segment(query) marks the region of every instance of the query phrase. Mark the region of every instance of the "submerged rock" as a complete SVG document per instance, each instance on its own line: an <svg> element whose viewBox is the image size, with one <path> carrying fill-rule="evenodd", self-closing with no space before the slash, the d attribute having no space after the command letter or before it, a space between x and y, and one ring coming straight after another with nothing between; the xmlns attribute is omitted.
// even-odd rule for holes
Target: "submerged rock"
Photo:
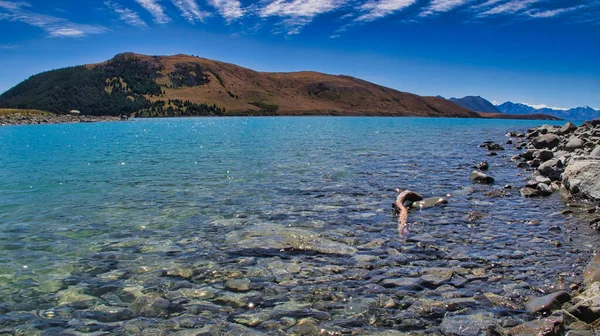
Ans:
<svg viewBox="0 0 600 336"><path fill-rule="evenodd" d="M356 248L340 242L336 242L321 236L317 233L302 229L291 228L274 225L261 225L256 227L230 233L226 239L226 243L236 247L232 250L253 250L266 253L284 250L313 252L327 254L348 255L350 256L356 254Z"/></svg>
<svg viewBox="0 0 600 336"><path fill-rule="evenodd" d="M496 319L491 315L486 314L464 315L454 315L446 314L443 319L440 328L443 334L449 336L466 336L485 335L493 331L495 328Z"/></svg>
<svg viewBox="0 0 600 336"><path fill-rule="evenodd" d="M472 182L486 184L490 184L494 182L494 178L491 177L483 173L477 171L473 171L470 175L470 177L469 177Z"/></svg>

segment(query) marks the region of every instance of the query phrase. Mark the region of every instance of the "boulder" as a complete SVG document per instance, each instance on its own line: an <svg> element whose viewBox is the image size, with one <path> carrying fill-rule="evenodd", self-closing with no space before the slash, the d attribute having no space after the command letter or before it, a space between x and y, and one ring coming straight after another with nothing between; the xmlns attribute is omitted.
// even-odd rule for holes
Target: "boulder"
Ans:
<svg viewBox="0 0 600 336"><path fill-rule="evenodd" d="M534 154L536 158L537 158L542 162L548 161L554 157L554 153L552 151L545 149L543 149L538 151Z"/></svg>
<svg viewBox="0 0 600 336"><path fill-rule="evenodd" d="M535 298L531 300L526 303L526 307L529 312L534 314L541 313L547 313L561 308L564 303L568 302L571 298L569 294L563 291L558 292L549 294L541 297Z"/></svg>
<svg viewBox="0 0 600 336"><path fill-rule="evenodd" d="M486 184L490 184L494 182L494 178L491 177L483 173L477 171L473 171L470 175L470 177L469 177L472 182Z"/></svg>
<svg viewBox="0 0 600 336"><path fill-rule="evenodd" d="M586 160L572 160L564 172L562 182L563 186L570 194L572 197L594 201L600 201L600 160L596 159L588 159Z"/></svg>
<svg viewBox="0 0 600 336"><path fill-rule="evenodd" d="M577 128L577 127L574 123L570 122L568 122L560 128L557 133L562 135L567 134L574 132Z"/></svg>
<svg viewBox="0 0 600 336"><path fill-rule="evenodd" d="M537 137L532 141L532 145L537 149L551 149L555 147L559 144L560 140L560 139L557 135L551 134L544 134L546 135L541 135Z"/></svg>
<svg viewBox="0 0 600 336"><path fill-rule="evenodd" d="M571 138L565 146L565 150L569 151L573 151L584 147L584 141L579 138Z"/></svg>
<svg viewBox="0 0 600 336"><path fill-rule="evenodd" d="M600 282L600 254L596 254L592 259L587 265L584 271L584 284L589 285L595 282Z"/></svg>
<svg viewBox="0 0 600 336"><path fill-rule="evenodd" d="M600 145L597 145L592 151L590 154L590 157L599 158L600 158Z"/></svg>
<svg viewBox="0 0 600 336"><path fill-rule="evenodd" d="M562 174L564 170L564 166L562 161L557 159L551 159L541 164L537 169L540 174L549 178L554 181L556 180L560 180Z"/></svg>

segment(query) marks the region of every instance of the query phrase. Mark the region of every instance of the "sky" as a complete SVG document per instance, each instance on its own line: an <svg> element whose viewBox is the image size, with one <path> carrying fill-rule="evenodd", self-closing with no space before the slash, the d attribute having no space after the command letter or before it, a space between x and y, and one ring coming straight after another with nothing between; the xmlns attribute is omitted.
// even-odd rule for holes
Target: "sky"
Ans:
<svg viewBox="0 0 600 336"><path fill-rule="evenodd" d="M102 62L123 51L154 55L188 54L232 63L259 71L283 72L309 70L353 76L402 91L431 96L458 97L478 95L497 103L507 101L561 108L590 106L600 110L600 0L252 0L0 0L0 93L5 91L36 73L69 66Z"/></svg>

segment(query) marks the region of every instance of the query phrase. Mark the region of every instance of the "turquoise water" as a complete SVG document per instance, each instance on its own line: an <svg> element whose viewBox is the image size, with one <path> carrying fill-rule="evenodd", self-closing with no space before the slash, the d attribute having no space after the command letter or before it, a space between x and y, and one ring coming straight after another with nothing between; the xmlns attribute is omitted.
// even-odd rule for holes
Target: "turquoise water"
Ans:
<svg viewBox="0 0 600 336"><path fill-rule="evenodd" d="M244 277L261 284L255 291L262 301L280 297L265 289L275 284L297 294L296 303L320 286L329 287L337 282L354 279L347 296L377 297L367 289L373 276L353 276L348 271L365 268L355 256L306 253L261 254L241 247L226 238L233 232L273 226L302 229L355 248L380 238L384 247L357 251L383 261L397 253L416 256L410 267L458 267L496 271L502 280L459 287L459 291L505 293L506 285L528 283L529 295L537 288L557 286L559 276L577 281L578 272L574 265L584 263L596 241L585 232L574 233L577 219L548 215L565 209L557 195L546 199L522 199L515 190L497 199L483 194L509 184L522 187L528 175L515 168L508 158L517 153L509 147L492 158L478 145L488 139L504 144L506 132L537 126L539 121L399 118L280 117L274 118L202 118L135 120L123 122L1 127L0 134L0 301L9 317L39 309L46 311L67 310L55 318L64 324L50 324L41 312L28 319L15 318L3 324L7 328L22 328L31 321L47 321L35 330L69 330L91 323L76 312L98 310L100 306L127 308L130 303L118 293L128 286L139 285L144 293L158 292L165 298L174 290L163 272L173 268L191 268L195 276L177 278L195 288L209 287L222 295L229 295L223 284L228 278ZM394 188L411 189L428 197L450 195L448 206L411 213L410 239L403 243L397 236L390 206L395 197ZM224 321L226 331L233 323L255 331L278 333L261 324L253 325L231 321L232 316L243 313L216 299L207 301L219 307L195 327L211 325L211 320ZM274 261L313 269L337 266L343 270L312 274L308 270L288 274L283 286L274 272L255 275ZM494 186L471 185L468 178L472 166L485 158L491 163L489 174L498 180ZM180 330L167 321L192 314L184 302L183 309L155 318L158 330ZM119 304L89 288L106 285L106 277L118 271L129 273L111 279ZM78 288L94 302L83 305L57 299L69 289ZM318 326L342 331L351 327L335 322L349 318L329 311L329 319L319 320ZM439 325L443 316L419 317L424 331ZM376 330L402 329L398 321L364 326ZM467 221L468 212L478 210L489 216L478 224ZM491 313L496 308L482 301L471 310ZM436 298L435 294L418 291L408 296L414 299ZM201 270L213 269L222 276L210 279L200 276ZM432 246L446 256L437 258L423 257ZM113 332L121 331L125 322L106 322ZM531 318L522 311L508 314L519 321ZM398 308L387 309L388 317L399 314ZM541 220L542 225L524 225L530 220ZM276 329L292 333L294 325ZM420 274L416 270L402 275L412 277ZM320 285L308 285L314 279L321 279Z"/></svg>

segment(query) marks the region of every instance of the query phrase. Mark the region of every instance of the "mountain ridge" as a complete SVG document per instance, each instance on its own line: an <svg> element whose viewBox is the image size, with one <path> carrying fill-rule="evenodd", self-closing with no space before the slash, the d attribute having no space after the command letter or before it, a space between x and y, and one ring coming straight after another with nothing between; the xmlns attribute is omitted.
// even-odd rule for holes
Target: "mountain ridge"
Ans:
<svg viewBox="0 0 600 336"><path fill-rule="evenodd" d="M588 106L571 108L566 110L562 109L555 109L546 107L544 108L536 108L526 104L508 101L495 106L503 113L508 114L545 114L550 115L567 120L576 120L580 121L600 118L600 110L596 110Z"/></svg>
<svg viewBox="0 0 600 336"><path fill-rule="evenodd" d="M492 113L502 113L497 107L487 100L479 96L466 96L462 98L457 98L453 97L449 99L451 101L457 104L469 109L477 112Z"/></svg>
<svg viewBox="0 0 600 336"><path fill-rule="evenodd" d="M140 116L229 115L368 115L478 118L479 114L442 98L421 96L389 88L346 75L331 75L313 71L287 72L259 72L232 64L183 54L168 56L151 56L133 53L122 53L104 62L48 71L33 76L0 95L0 107L13 108L31 108L63 113L73 109L79 110L84 114L110 115L133 114Z"/></svg>

